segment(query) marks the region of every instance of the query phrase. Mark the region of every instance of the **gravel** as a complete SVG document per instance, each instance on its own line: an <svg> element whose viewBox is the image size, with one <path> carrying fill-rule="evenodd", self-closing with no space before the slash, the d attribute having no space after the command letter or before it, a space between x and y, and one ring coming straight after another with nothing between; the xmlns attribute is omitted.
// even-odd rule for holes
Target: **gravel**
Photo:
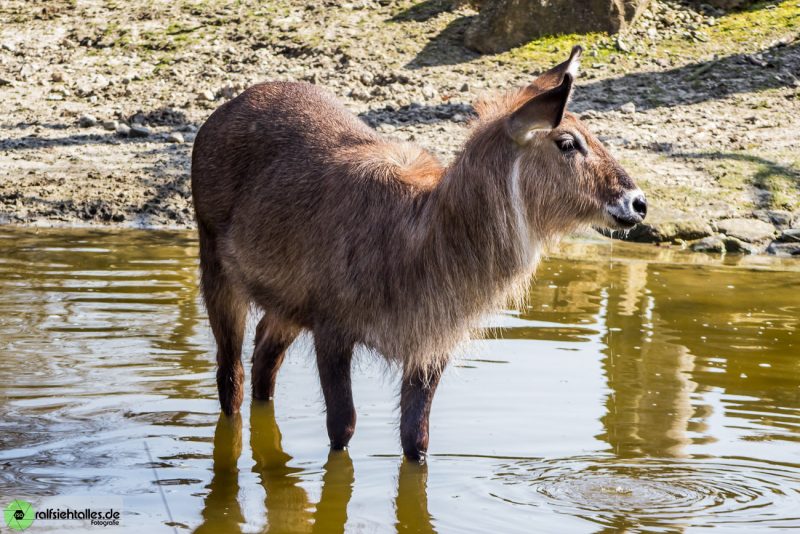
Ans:
<svg viewBox="0 0 800 534"><path fill-rule="evenodd" d="M23 224L115 224L189 227L193 225L188 175L193 135L213 110L251 85L266 80L303 80L329 88L350 109L384 135L421 144L447 163L468 135L466 126L475 115L471 104L483 94L519 86L565 57L568 47L554 52L550 45L497 56L478 56L462 47L463 27L474 13L463 3L422 3L413 13L393 2L371 2L356 10L331 2L316 10L293 7L278 16L267 4L247 0L240 3L131 3L121 10L102 3L80 3L45 21L34 2L7 0L8 11L15 15L0 28L0 40L14 48L0 50L0 115L6 118L0 137L0 219ZM739 219L766 224L764 236L797 226L800 189L784 186L775 177L786 176L790 184L800 183L796 146L800 125L800 51L796 29L755 29L752 38L731 49L715 46L713 32L724 14L716 10L688 8L681 3L657 0L621 39L628 51L617 50L615 35L587 45L571 108L605 144L647 194L652 209L647 221L661 239L677 242L701 239L718 220ZM663 52L675 40L692 46L677 53ZM692 219L694 230L669 224ZM166 31L172 26L186 30L178 35ZM81 126L88 115L95 119L94 125Z"/></svg>

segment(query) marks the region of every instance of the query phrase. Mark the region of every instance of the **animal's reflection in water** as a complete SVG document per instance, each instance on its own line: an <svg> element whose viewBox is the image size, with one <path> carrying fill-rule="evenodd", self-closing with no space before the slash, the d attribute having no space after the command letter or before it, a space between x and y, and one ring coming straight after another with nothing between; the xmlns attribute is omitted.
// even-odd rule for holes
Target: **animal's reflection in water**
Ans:
<svg viewBox="0 0 800 534"><path fill-rule="evenodd" d="M239 486L237 461L241 453L242 445L241 431L242 427L241 415L237 414L233 417L220 416L215 430L213 452L213 476L209 486L209 492L205 499L204 507L202 512L203 522L196 530L197 533L213 533L240 532L240 526L245 520L238 501Z"/></svg>
<svg viewBox="0 0 800 534"><path fill-rule="evenodd" d="M251 435L250 443L254 462L253 471L258 474L265 491L266 525L264 532L275 534L316 533L341 533L345 531L348 505L352 495L355 480L353 464L347 451L330 451L324 470L320 501L315 505L311 503L298 475L304 469L288 466L292 457L282 449L280 430L276 422L273 403L254 401L251 407L250 423ZM238 461L242 450L242 415L227 416L221 414L215 429L213 459L213 475L202 514L203 522L195 532L202 533L219 533L240 532L245 520L239 501ZM398 480L398 491L395 503L398 532L435 532L427 508L427 466L402 460Z"/></svg>
<svg viewBox="0 0 800 534"><path fill-rule="evenodd" d="M396 527L398 533L434 533L431 516L428 511L427 484L427 465L412 461L403 458L400 466L398 480L398 489L395 506L397 520Z"/></svg>

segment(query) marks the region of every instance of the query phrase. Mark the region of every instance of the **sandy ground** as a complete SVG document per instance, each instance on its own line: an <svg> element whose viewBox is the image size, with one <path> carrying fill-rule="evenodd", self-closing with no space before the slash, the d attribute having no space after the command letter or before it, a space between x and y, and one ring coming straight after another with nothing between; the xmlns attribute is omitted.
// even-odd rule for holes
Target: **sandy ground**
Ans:
<svg viewBox="0 0 800 534"><path fill-rule="evenodd" d="M579 41L588 49L572 107L624 163L650 197L652 224L633 238L681 244L698 238L725 239L724 230L742 244L723 248L762 251L775 239L787 243L786 230L800 224L800 45L800 1L771 2L744 13L700 12L678 4L659 2L623 36L570 36L543 39L500 55L480 56L462 46L462 35L475 13L463 5L448 1L323 3L233 1L49 1L6 0L0 7L0 203L1 222L31 225L193 226L188 172L194 132L214 108L255 82L273 79L304 80L326 86L371 125L389 136L418 142L447 161L457 151L472 112L471 102L480 94L526 83L538 72L565 58L571 45ZM752 219L760 232L742 236L725 219ZM792 247L769 250L791 254Z"/></svg>

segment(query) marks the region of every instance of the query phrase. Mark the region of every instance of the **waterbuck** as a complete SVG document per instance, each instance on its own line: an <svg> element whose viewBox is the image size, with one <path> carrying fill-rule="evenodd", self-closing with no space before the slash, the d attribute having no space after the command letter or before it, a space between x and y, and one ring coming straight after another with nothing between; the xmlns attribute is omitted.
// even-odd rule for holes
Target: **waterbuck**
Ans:
<svg viewBox="0 0 800 534"><path fill-rule="evenodd" d="M454 348L469 336L484 314L524 294L544 248L566 233L588 224L616 229L632 227L646 216L646 199L628 175L577 117L565 111L582 50L575 46L568 60L539 76L531 85L476 104L478 117L466 142L449 167L418 146L386 139L358 119L321 88L303 83L261 83L218 108L197 133L192 160L192 187L200 240L201 286L217 347L217 381L222 409L227 415L238 411L243 399L243 367L240 359L248 307L252 304L264 313L257 326L252 371L253 398L270 400L286 350L303 328L313 332L319 376L327 410L327 430L332 448L345 448L354 433L356 417L351 390L351 355L356 344L369 348L402 368L400 438L406 457L423 460L429 442L428 421L435 388Z"/></svg>

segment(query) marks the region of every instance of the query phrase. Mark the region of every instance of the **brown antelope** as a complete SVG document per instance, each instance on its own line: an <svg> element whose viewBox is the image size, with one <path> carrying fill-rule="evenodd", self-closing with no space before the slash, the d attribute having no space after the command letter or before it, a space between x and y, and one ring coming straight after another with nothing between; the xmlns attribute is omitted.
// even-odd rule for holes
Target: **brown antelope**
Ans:
<svg viewBox="0 0 800 534"><path fill-rule="evenodd" d="M197 134L192 159L192 187L200 241L201 285L217 347L217 381L222 409L227 415L238 411L243 399L243 367L240 359L248 305L253 304L264 313L257 326L252 371L253 398L270 400L286 349L303 328L313 331L319 376L327 410L327 430L332 448L345 448L354 433L356 417L351 390L351 356L356 343L373 350L402 368L400 437L405 456L422 460L428 447L428 420L434 391L455 347L468 337L484 314L524 294L544 248L565 234L587 224L624 230L644 219L646 200L629 176L575 115L565 112L582 49L575 47L569 59L538 77L530 85L475 105L479 116L465 145L447 168L423 148L382 138L319 87L302 83L265 83L253 86L215 111Z"/></svg>

